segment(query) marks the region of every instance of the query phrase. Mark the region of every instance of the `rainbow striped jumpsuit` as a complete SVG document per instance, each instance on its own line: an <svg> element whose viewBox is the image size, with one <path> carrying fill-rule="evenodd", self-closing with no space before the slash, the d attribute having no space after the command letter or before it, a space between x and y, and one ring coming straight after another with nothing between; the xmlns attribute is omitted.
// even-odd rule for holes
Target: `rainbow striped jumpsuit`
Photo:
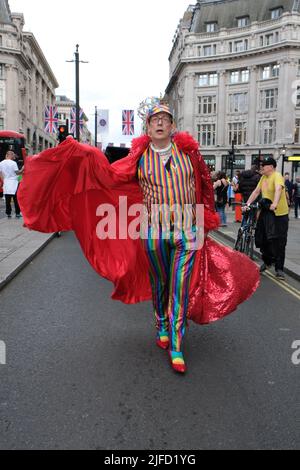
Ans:
<svg viewBox="0 0 300 470"><path fill-rule="evenodd" d="M187 249L187 239L184 234L179 240L172 230L172 225L169 239L164 239L161 229L158 237L151 236L153 228L152 212L154 204L168 204L170 208L175 204L179 204L182 208L186 203L195 208L196 203L195 186L193 167L188 156L179 150L175 143L172 143L172 153L168 168L162 161L158 153L150 146L143 155L139 163L138 174L139 183L143 192L144 204L147 208L149 216L149 228L148 238L143 241L146 252L150 262L150 276L157 331L161 334L165 333L170 336L170 349L181 353L182 341L186 330L189 287L195 258L195 251L191 250L190 245ZM193 227L194 217L194 212L190 222Z"/></svg>

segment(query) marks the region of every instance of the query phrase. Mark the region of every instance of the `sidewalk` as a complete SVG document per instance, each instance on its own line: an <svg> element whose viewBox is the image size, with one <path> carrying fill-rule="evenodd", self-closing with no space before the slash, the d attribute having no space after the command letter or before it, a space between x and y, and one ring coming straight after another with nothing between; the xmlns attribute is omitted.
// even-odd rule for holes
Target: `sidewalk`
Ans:
<svg viewBox="0 0 300 470"><path fill-rule="evenodd" d="M300 281L300 219L298 220L294 218L294 211L292 210L290 214L290 220L288 241L286 253L286 258L285 269L286 273L295 279ZM235 223L235 214L230 207L226 212L227 218L228 227L220 227L217 232L223 236L223 237L232 242L236 240L237 234L240 227L240 223ZM256 250L255 254L260 257L260 251Z"/></svg>
<svg viewBox="0 0 300 470"><path fill-rule="evenodd" d="M0 198L0 290L24 268L49 242L53 238L54 234L43 234L27 230L23 226L23 219L15 219L14 214L12 219L8 220L5 215L5 208L4 201Z"/></svg>

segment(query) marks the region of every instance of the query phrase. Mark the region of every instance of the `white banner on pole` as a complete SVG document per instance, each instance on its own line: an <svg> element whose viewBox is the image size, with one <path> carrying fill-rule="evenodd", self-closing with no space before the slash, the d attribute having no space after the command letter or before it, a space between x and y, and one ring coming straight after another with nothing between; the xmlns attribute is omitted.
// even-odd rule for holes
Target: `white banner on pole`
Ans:
<svg viewBox="0 0 300 470"><path fill-rule="evenodd" d="M98 125L98 131L100 134L104 134L109 132L109 110L98 110L98 119L97 117Z"/></svg>

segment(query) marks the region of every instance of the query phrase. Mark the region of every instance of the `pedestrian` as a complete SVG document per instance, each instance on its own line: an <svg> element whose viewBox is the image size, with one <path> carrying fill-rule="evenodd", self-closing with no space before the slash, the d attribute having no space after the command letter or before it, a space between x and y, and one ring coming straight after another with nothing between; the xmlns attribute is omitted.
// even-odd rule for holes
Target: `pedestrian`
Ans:
<svg viewBox="0 0 300 470"><path fill-rule="evenodd" d="M300 216L298 210L300 207L300 176L296 177L296 181L294 185L293 186L293 197L295 208L295 217L296 219L300 219Z"/></svg>
<svg viewBox="0 0 300 470"><path fill-rule="evenodd" d="M242 196L242 200L245 204L247 202L250 196L257 187L258 184L261 178L261 176L256 165L253 165L250 170L243 171L240 176L239 185L239 190Z"/></svg>
<svg viewBox="0 0 300 470"><path fill-rule="evenodd" d="M224 172L219 172L217 176L217 179L213 186L216 194L216 209L220 217L221 223L221 227L226 227L227 225L227 219L225 211L226 206L228 202L228 189L229 183Z"/></svg>
<svg viewBox="0 0 300 470"><path fill-rule="evenodd" d="M238 170L233 178L232 183L231 183L233 188L235 199L235 222L237 223L241 223L242 221L242 195L240 191L239 186L241 175L241 171Z"/></svg>
<svg viewBox="0 0 300 470"><path fill-rule="evenodd" d="M19 204L18 203L17 192L19 183L18 179L18 175L22 175L23 169L19 170L16 162L15 161L15 155L13 151L9 150L6 154L5 160L0 163L0 175L3 180L3 192L5 196L6 206L6 212L7 218L12 219L12 212L11 201L13 198L15 210L16 219L21 217Z"/></svg>
<svg viewBox="0 0 300 470"><path fill-rule="evenodd" d="M277 163L273 157L266 157L262 163L262 177L257 187L247 201L247 205L252 204L261 194L263 204L261 213L259 217L256 233L256 246L261 249L262 254L263 264L260 269L261 274L265 271L275 262L276 277L281 280L285 280L284 270L285 256L287 241L289 222L289 210L286 196L284 179L282 175L276 171Z"/></svg>
<svg viewBox="0 0 300 470"><path fill-rule="evenodd" d="M171 365L174 371L183 374L187 370L183 352L183 342L189 318L199 324L208 324L226 316L254 292L259 282L259 273L254 263L245 256L220 245L208 237L208 232L218 227L219 220L214 208L214 195L210 174L199 152L199 144L189 134L175 131L172 113L168 105L157 100L146 110L146 134L133 141L129 156L111 166L104 155L97 149L80 144L71 138L54 149L49 150L36 157L26 159L25 172L20 190L20 201L25 224L28 228L46 232L56 232L62 230L74 230L89 261L99 274L115 284L113 298L129 304L152 300L156 327L156 344L164 350L168 350ZM124 212L134 214L138 206L146 215L142 242L139 234L130 237L127 219L123 214L123 205L130 209ZM203 246L198 248L189 242L204 231ZM198 222L196 214L199 206L204 210L204 225ZM185 222L182 229L176 225L182 216ZM157 207L166 208L167 212L156 212ZM116 236L116 226L124 235ZM111 217L102 221L101 216L106 217L109 210ZM106 231L100 230L105 221ZM43 172L39 178L41 168Z"/></svg>
<svg viewBox="0 0 300 470"><path fill-rule="evenodd" d="M289 207L291 207L293 202L293 184L291 180L290 179L290 175L289 173L285 173L285 186L287 194L287 199Z"/></svg>

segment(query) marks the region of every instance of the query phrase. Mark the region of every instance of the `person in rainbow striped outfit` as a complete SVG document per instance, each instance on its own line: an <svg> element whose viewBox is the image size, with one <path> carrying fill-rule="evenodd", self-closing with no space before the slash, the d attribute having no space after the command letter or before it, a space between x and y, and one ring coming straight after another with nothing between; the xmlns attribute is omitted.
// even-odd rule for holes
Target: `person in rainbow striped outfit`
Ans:
<svg viewBox="0 0 300 470"><path fill-rule="evenodd" d="M189 248L190 239L183 230L182 236L177 237L174 228L174 220L169 218L170 212L163 212L160 220L157 214L153 215L154 207L165 207L171 208L175 206L183 208L187 206L196 208L195 180L192 163L184 152L180 151L176 144L172 139L172 134L174 130L173 117L169 107L165 104L156 104L147 114L147 128L151 143L140 159L138 170L138 179L143 193L144 203L147 209L148 219L148 233L144 245L149 260L150 270L150 275L157 332L157 345L163 349L169 349L171 362L174 370L180 373L187 371L182 351L182 344L186 329L187 319L188 295L195 257L195 250ZM192 228L196 226L195 214L187 212L186 217L191 219L183 221L183 227ZM168 228L170 223L170 232L166 238L164 231L164 227ZM159 220L156 226L158 236L154 236L154 223ZM163 225L162 217L167 225Z"/></svg>
<svg viewBox="0 0 300 470"><path fill-rule="evenodd" d="M111 165L103 153L93 147L81 144L70 138L58 146L26 160L24 177L20 186L19 197L25 226L32 230L48 233L73 230L87 259L99 275L111 281L116 286L111 299L131 304L152 300L156 325L156 344L161 348L169 351L170 364L175 372L184 374L187 370L183 354L183 343L188 320L207 325L223 318L236 310L237 306L249 298L258 287L260 277L258 268L249 258L218 243L208 236L209 231L216 229L221 222L215 211L214 193L210 173L200 153L199 144L187 132L176 132L171 111L167 104L158 100L146 107L145 115L146 127L144 135L134 139L128 156ZM141 225L140 233L136 230L133 237L128 232L129 210L136 207L145 212L146 218L135 226ZM98 231L103 222L102 215L103 206L112 210L112 236ZM203 208L203 217L199 224L198 207ZM197 246L199 232L203 235L202 243ZM122 208L124 199L126 203L125 218ZM122 235L116 231L121 227ZM168 208L161 211L156 208Z"/></svg>

